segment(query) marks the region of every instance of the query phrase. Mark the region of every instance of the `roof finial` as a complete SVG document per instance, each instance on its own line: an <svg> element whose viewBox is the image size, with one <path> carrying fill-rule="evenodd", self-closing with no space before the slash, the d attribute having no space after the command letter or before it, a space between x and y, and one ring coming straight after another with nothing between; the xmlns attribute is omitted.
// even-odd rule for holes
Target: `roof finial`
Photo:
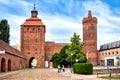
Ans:
<svg viewBox="0 0 120 80"><path fill-rule="evenodd" d="M88 18L92 18L92 15L90 9L88 12Z"/></svg>
<svg viewBox="0 0 120 80"><path fill-rule="evenodd" d="M35 0L34 1L34 11L36 7Z"/></svg>
<svg viewBox="0 0 120 80"><path fill-rule="evenodd" d="M37 12L36 7L35 0L34 1L34 6L32 11L31 12L31 17L37 17L38 13L38 10Z"/></svg>

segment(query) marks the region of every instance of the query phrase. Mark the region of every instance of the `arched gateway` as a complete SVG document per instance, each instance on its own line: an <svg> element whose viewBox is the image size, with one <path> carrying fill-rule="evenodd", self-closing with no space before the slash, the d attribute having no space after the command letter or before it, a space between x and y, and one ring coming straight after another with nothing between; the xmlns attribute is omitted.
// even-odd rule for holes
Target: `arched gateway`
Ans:
<svg viewBox="0 0 120 80"><path fill-rule="evenodd" d="M21 26L21 52L24 53L24 54L26 57L28 61L27 63L27 67L31 67L31 63L33 59L34 58L30 58L34 56L35 56L35 57L37 60L37 67L44 67L45 63L45 56L44 58L45 54L45 33L46 29L45 31L45 26L42 21L42 20L37 17L38 13L38 12L35 8L34 6L34 8L31 12L31 18L27 19L26 20Z"/></svg>
<svg viewBox="0 0 120 80"><path fill-rule="evenodd" d="M5 58L2 58L1 63L1 72L5 72L6 70L5 71L6 65L6 63Z"/></svg>
<svg viewBox="0 0 120 80"><path fill-rule="evenodd" d="M29 68L32 68L37 67L37 60L33 57L32 56L29 60Z"/></svg>

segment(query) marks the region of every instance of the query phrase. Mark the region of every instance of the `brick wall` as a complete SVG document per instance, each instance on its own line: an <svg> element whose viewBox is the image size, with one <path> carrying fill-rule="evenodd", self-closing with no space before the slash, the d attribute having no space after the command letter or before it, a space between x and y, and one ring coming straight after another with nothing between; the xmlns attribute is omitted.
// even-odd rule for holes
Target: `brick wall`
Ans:
<svg viewBox="0 0 120 80"><path fill-rule="evenodd" d="M87 58L89 62L93 63L93 65L97 65L98 57L97 42L97 18L96 17L92 17L91 11L88 12L88 17L84 18L83 18L82 22L83 24L83 41L85 44L83 48L84 52L85 53Z"/></svg>
<svg viewBox="0 0 120 80"><path fill-rule="evenodd" d="M47 59L49 61L54 53L59 53L60 51L65 45L69 45L71 43L56 43L52 41L47 41L45 47L46 60Z"/></svg>
<svg viewBox="0 0 120 80"><path fill-rule="evenodd" d="M1 66L2 62L2 59L5 59L5 72L9 71L8 70L8 62L10 59L10 66L11 64L10 68L11 67L10 69L12 70L16 70L20 69L25 68L25 64L26 60L22 58L20 58L16 56L6 53L4 54L0 54L0 71L1 73L1 68L2 64Z"/></svg>

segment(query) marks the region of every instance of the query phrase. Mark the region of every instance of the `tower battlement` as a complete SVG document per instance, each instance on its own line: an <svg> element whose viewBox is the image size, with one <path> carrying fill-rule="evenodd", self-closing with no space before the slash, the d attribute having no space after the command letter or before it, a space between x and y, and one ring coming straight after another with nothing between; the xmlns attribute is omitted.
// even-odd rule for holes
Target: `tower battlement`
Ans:
<svg viewBox="0 0 120 80"><path fill-rule="evenodd" d="M92 17L92 16L90 9L88 12L88 16L84 18L83 17L82 24L90 22L97 23L97 18L96 17Z"/></svg>
<svg viewBox="0 0 120 80"><path fill-rule="evenodd" d="M82 23L82 24L90 22L95 23L97 23L97 18L95 17L91 17L93 18L83 18Z"/></svg>
<svg viewBox="0 0 120 80"><path fill-rule="evenodd" d="M94 64L92 65L96 65L97 63L97 18L96 17L92 17L91 11L89 11L88 14L88 16L84 18L83 18L82 22L83 26L83 41L85 44L83 50L87 57L87 60L92 63Z"/></svg>

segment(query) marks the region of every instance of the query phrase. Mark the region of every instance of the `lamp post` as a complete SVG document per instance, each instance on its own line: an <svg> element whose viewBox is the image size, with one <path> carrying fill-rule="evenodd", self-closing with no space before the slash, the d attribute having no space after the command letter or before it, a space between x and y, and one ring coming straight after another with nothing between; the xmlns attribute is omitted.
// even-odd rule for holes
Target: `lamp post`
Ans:
<svg viewBox="0 0 120 80"><path fill-rule="evenodd" d="M3 39L2 32L2 31L0 31L0 39L3 40L2 37Z"/></svg>
<svg viewBox="0 0 120 80"><path fill-rule="evenodd" d="M0 36L1 36L1 30L0 32ZM0 38L0 39L1 39L2 38Z"/></svg>
<svg viewBox="0 0 120 80"><path fill-rule="evenodd" d="M71 74L72 72L72 57L73 53L71 53Z"/></svg>
<svg viewBox="0 0 120 80"><path fill-rule="evenodd" d="M76 59L76 64L78 61L78 59Z"/></svg>

